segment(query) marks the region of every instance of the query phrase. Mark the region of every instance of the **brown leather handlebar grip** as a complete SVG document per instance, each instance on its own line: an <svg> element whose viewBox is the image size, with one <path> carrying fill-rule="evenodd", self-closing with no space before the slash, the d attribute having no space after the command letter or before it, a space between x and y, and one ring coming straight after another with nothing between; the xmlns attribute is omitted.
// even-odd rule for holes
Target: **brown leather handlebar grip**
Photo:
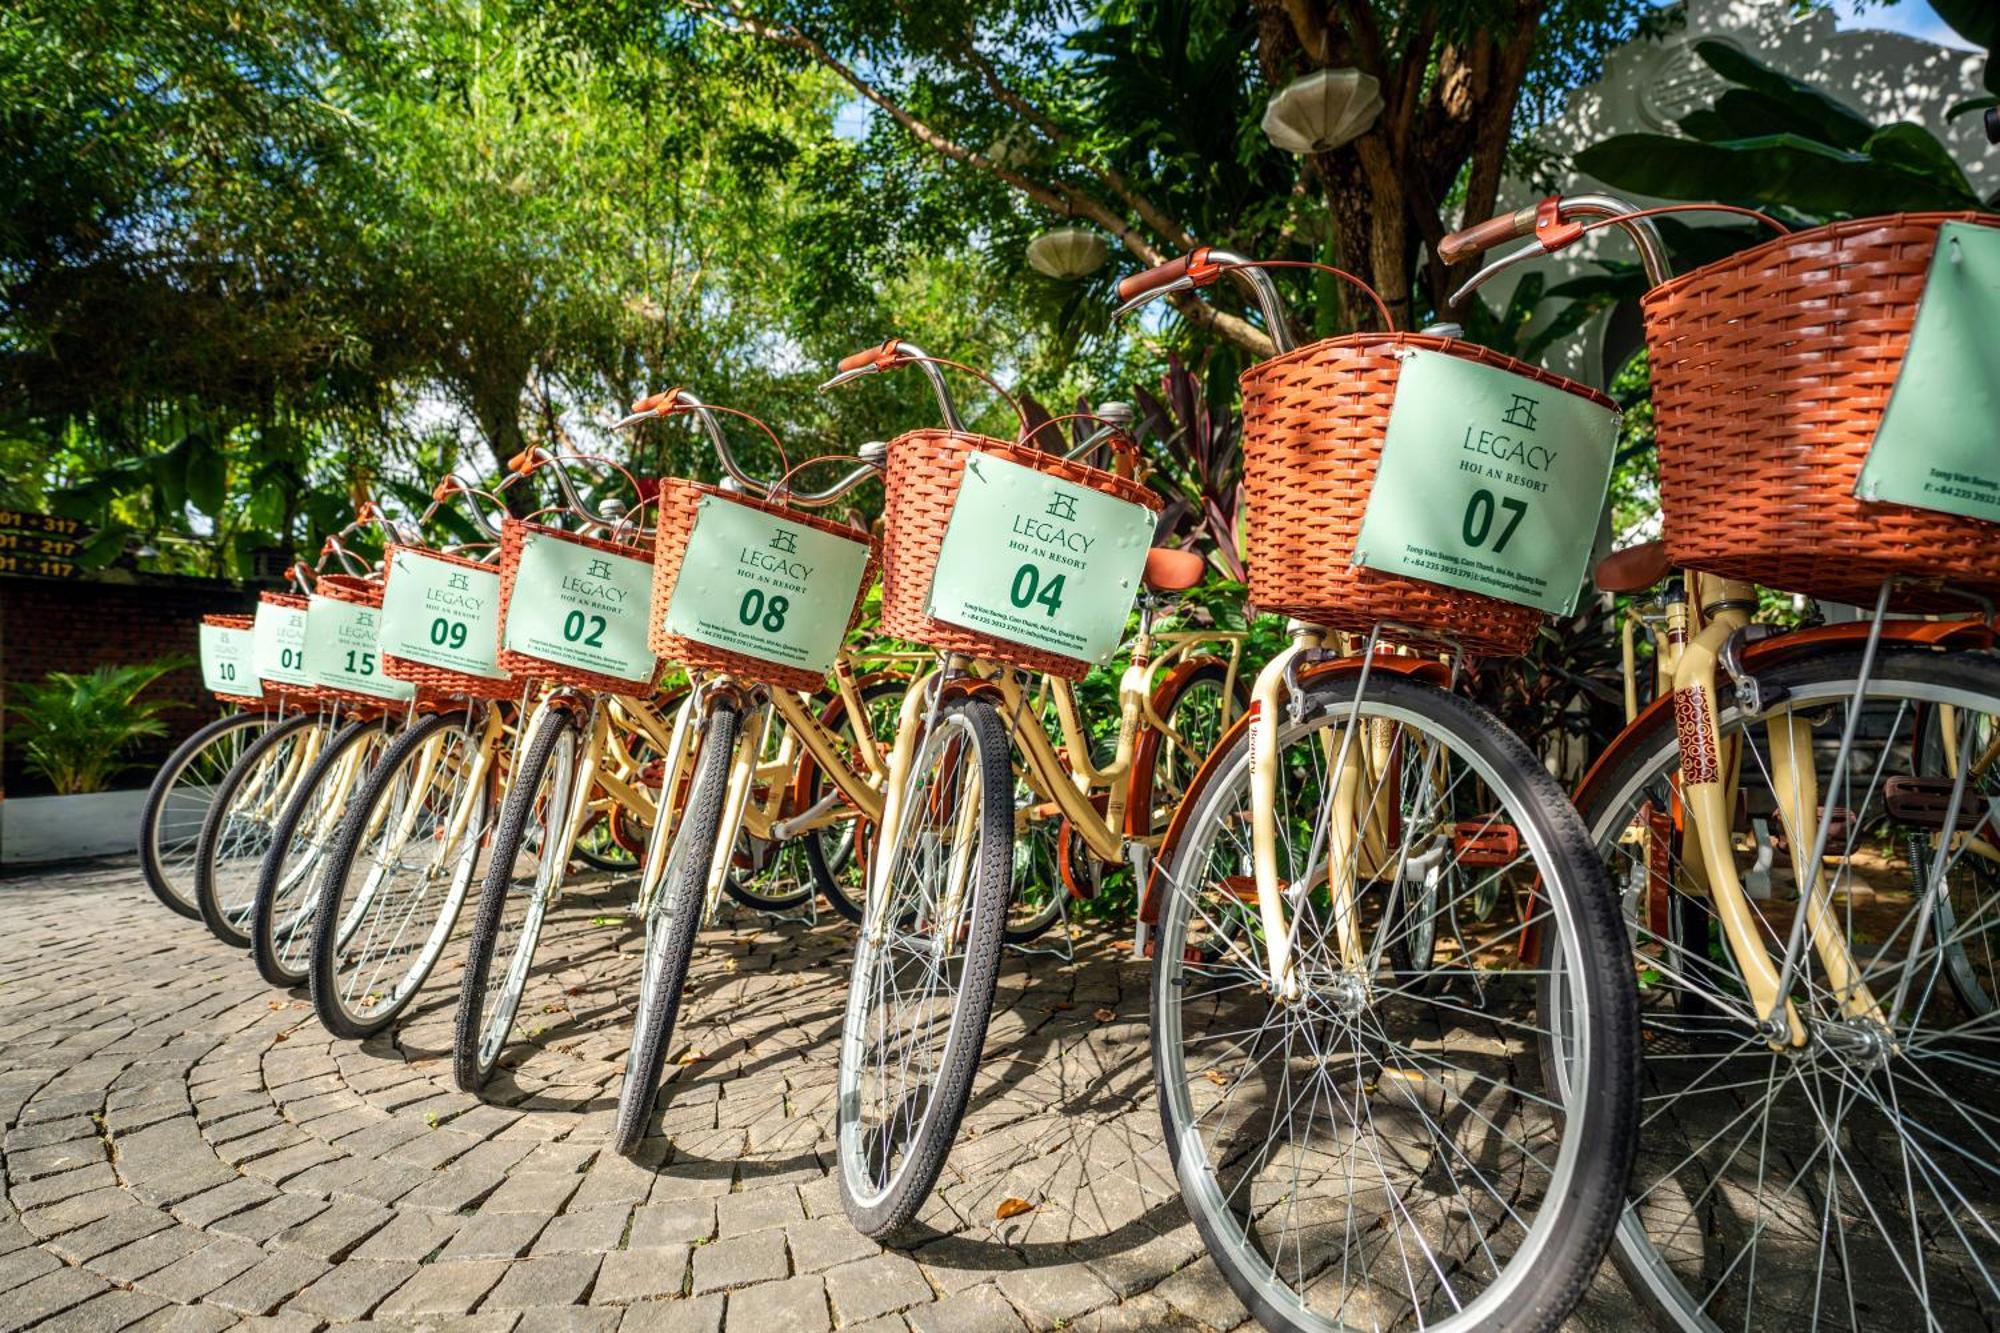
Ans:
<svg viewBox="0 0 2000 1333"><path fill-rule="evenodd" d="M1116 288L1120 303L1125 303L1169 285L1188 275L1189 269L1204 260L1207 254L1207 247L1202 247L1167 262L1121 280Z"/></svg>
<svg viewBox="0 0 2000 1333"><path fill-rule="evenodd" d="M1452 233L1443 238L1438 247L1438 256L1448 263L1456 263L1501 243L1534 234L1538 205L1531 205L1510 213L1494 217L1473 226Z"/></svg>
<svg viewBox="0 0 2000 1333"><path fill-rule="evenodd" d="M866 349L843 358L837 363L837 370L843 373L864 368L871 365L885 364L895 355L896 339L892 338L879 346Z"/></svg>

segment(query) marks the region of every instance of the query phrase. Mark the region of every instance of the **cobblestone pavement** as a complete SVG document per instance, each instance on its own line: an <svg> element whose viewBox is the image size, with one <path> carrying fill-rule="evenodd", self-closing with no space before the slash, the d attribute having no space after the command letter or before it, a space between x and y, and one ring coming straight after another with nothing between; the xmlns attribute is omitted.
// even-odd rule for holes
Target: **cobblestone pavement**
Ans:
<svg viewBox="0 0 2000 1333"><path fill-rule="evenodd" d="M813 1333L819 1330L1230 1329L1245 1313L1207 1258L1170 1181L1151 1093L1142 974L1109 937L1087 937L1075 962L1017 957L1008 964L972 1110L912 1246L888 1252L858 1236L840 1213L829 1127L849 931L827 918L815 927L736 913L702 939L657 1128L634 1163L607 1149L636 983L639 940L618 888L568 899L543 944L544 971L522 1008L527 1031L482 1102L451 1088L449 1046L457 977L449 958L397 1035L354 1046L328 1037L302 995L265 987L246 958L155 903L129 864L0 882L0 1104L9 1208L0 1217L0 1333L16 1328L217 1330L243 1320L301 1332L350 1320L477 1331L646 1329ZM1009 1197L1035 1206L1004 1221L995 1214Z"/></svg>

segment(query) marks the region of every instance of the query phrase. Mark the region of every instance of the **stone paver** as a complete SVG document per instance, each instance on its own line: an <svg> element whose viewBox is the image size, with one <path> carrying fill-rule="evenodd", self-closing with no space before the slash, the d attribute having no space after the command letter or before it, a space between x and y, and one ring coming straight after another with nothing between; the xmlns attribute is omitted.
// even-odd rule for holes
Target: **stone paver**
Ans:
<svg viewBox="0 0 2000 1333"><path fill-rule="evenodd" d="M835 1054L853 933L827 914L816 926L731 909L701 939L673 1050L648 1137L629 1160L608 1147L641 955L626 884L584 885L548 921L516 1040L480 1101L453 1087L450 1056L459 959L454 949L398 1030L356 1045L323 1032L302 994L269 989L244 955L158 905L127 861L7 880L0 897L0 1129L8 1206L0 1211L0 1332L43 1319L51 1329L213 1333L237 1325L298 1333L365 1320L452 1333L818 1333L983 1333L1038 1328L1236 1328L1246 1317L1188 1224L1161 1147L1144 1027L1146 973L1109 932L1079 938L1077 961L1009 956L963 1139L910 1235L888 1250L854 1232L841 1209L831 1130ZM995 1212L1011 1196L1035 1206L1004 1221Z"/></svg>

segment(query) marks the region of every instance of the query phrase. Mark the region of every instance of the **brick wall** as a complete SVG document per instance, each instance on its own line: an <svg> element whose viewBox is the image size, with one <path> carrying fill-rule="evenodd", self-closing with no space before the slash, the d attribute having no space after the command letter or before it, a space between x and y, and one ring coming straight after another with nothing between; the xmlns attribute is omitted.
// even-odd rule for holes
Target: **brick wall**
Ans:
<svg viewBox="0 0 2000 1333"><path fill-rule="evenodd" d="M62 581L0 577L0 712L8 729L18 721L7 708L13 686L21 682L38 682L50 671L86 672L101 664L122 665L152 662L171 657L196 658L198 618L207 613L248 613L255 607L256 591L224 582L178 578L144 578L142 582ZM166 675L152 686L149 693L181 703L162 716L171 734L134 753L147 766L130 770L117 781L119 786L144 786L152 770L181 740L217 715L218 705L202 687L198 669L192 666ZM22 770L15 749L0 739L0 795L44 795L45 783Z"/></svg>

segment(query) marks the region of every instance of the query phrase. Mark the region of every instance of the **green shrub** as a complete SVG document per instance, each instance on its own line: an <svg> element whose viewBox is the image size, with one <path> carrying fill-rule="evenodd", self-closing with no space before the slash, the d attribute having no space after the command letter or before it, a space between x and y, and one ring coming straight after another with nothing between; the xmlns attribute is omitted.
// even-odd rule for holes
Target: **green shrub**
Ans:
<svg viewBox="0 0 2000 1333"><path fill-rule="evenodd" d="M9 705L20 720L8 733L8 741L23 747L25 768L49 781L57 794L81 794L105 790L114 776L136 765L125 756L138 741L165 735L167 728L158 715L175 704L138 697L160 677L187 664L180 659L142 665L102 666L87 674L51 672L43 683L18 686Z"/></svg>

